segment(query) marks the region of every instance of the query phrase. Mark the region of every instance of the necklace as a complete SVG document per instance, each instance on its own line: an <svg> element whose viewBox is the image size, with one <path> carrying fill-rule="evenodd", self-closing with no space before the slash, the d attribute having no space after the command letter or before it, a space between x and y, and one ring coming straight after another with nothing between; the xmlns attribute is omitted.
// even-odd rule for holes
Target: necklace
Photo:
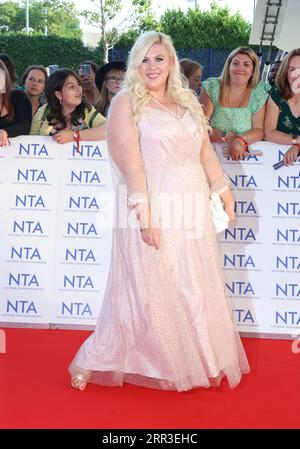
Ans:
<svg viewBox="0 0 300 449"><path fill-rule="evenodd" d="M177 108L177 114L175 113L171 110L165 106L157 100L155 98L151 97L152 101L158 104L159 105L170 114L174 116L178 119L180 118L180 113L178 104L176 104Z"/></svg>

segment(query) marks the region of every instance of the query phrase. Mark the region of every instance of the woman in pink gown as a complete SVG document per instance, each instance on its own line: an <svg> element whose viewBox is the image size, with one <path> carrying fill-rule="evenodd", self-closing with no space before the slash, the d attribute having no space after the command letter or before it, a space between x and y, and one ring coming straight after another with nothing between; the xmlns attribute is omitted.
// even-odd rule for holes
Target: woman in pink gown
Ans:
<svg viewBox="0 0 300 449"><path fill-rule="evenodd" d="M194 388L219 385L223 376L227 377L230 386L235 387L249 368L240 338L233 324L231 307L225 294L225 289L209 202L210 191L218 192L223 200L224 208L230 219L234 218L234 202L227 178L210 143L202 109L196 97L187 87L181 75L178 60L170 38L162 33L146 32L138 38L130 53L124 88L112 101L107 124L107 141L119 192L126 187L127 195L125 199L119 194L114 232L111 265L104 299L95 330L80 348L69 368L72 387L84 390L88 382L111 386L120 386L125 382L153 388L184 391ZM125 205L127 225L120 215Z"/></svg>

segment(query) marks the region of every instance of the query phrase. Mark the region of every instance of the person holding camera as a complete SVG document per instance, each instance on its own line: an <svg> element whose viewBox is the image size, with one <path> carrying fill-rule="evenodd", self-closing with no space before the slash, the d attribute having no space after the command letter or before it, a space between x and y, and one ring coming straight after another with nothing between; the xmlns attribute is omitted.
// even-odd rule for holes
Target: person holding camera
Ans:
<svg viewBox="0 0 300 449"><path fill-rule="evenodd" d="M51 135L56 142L61 144L69 142L83 140L89 140L93 141L105 139L105 118L92 106L86 102L83 96L83 87L80 79L75 72L68 68L64 68L56 71L50 75L45 93L48 102L38 110L33 119L30 135Z"/></svg>
<svg viewBox="0 0 300 449"><path fill-rule="evenodd" d="M78 75L82 83L85 100L92 105L96 106L95 105L99 96L99 93L95 83L95 79L98 69L98 65L94 61L88 60L81 63L78 68Z"/></svg>

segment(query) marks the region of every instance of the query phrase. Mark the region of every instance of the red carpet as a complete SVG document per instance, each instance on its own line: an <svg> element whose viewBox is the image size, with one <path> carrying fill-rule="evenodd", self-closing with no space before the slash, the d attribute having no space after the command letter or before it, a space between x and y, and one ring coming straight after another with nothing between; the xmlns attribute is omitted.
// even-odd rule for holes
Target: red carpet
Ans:
<svg viewBox="0 0 300 449"><path fill-rule="evenodd" d="M235 390L230 390L225 380L219 389L197 389L186 393L164 392L127 385L121 388L112 388L89 385L84 393L70 388L67 367L79 345L90 333L81 331L19 329L5 329L7 340L7 352L0 355L0 429L53 428L97 428L101 429L164 428L204 429L227 428L300 428L299 404L300 400L300 354L294 354L291 349L291 340L242 339L249 359L252 372L244 377L240 385Z"/></svg>

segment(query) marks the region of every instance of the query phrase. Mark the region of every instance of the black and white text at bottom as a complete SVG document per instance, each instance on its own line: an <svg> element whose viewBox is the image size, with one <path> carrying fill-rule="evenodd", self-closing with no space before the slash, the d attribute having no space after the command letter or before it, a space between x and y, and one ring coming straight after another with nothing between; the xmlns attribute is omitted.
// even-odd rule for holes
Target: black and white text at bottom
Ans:
<svg viewBox="0 0 300 449"><path fill-rule="evenodd" d="M122 444L131 447L142 444L180 444L184 445L193 444L198 444L198 433L181 432L175 432L150 432L135 434L125 434L123 435L110 432L101 436L101 441L103 445Z"/></svg>

